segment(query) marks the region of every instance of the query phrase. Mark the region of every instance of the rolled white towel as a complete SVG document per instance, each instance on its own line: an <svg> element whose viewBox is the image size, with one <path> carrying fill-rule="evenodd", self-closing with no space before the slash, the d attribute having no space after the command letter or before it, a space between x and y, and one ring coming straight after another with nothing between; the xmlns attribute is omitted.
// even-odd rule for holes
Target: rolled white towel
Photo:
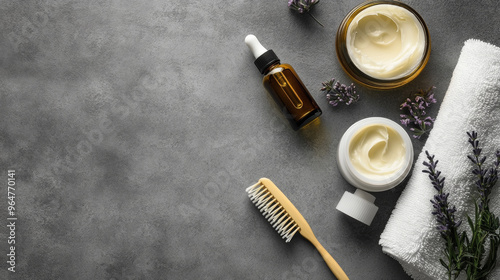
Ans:
<svg viewBox="0 0 500 280"><path fill-rule="evenodd" d="M487 156L487 164L493 162L495 151L500 148L500 48L476 39L469 39L464 44L447 91L441 105L434 125L413 169L412 175L402 193L380 238L379 244L384 252L400 262L404 270L414 279L446 279L446 270L438 260L443 257L444 242L435 228L436 224L430 201L436 193L427 175L421 171L425 168L421 163L427 160L425 151L435 155L439 162L437 167L445 178L445 192L450 192L449 202L457 206L457 216L463 220L462 227L466 228L465 212L473 217L474 198L476 193L471 172L473 164L466 158L472 151L466 132L473 130L477 132L480 145L483 149L482 155ZM500 183L498 183L491 195L490 209L500 217ZM490 279L500 279L500 263L497 263L496 269L492 274Z"/></svg>

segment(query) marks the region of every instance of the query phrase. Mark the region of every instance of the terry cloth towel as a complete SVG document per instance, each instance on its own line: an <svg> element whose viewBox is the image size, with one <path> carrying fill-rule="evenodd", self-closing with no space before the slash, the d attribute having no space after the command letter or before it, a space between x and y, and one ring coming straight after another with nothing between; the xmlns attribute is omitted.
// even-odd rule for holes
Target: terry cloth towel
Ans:
<svg viewBox="0 0 500 280"><path fill-rule="evenodd" d="M465 230L468 226L464 211L473 217L474 200L477 196L471 171L474 164L466 157L473 152L466 133L473 130L478 133L479 144L483 148L482 155L487 156L486 167L493 163L496 149L500 149L500 48L496 46L474 39L469 39L464 44L447 91L441 105L432 130L413 168L412 174L396 205L382 234L379 242L384 252L400 262L404 270L414 279L447 279L446 270L438 260L443 257L444 241L435 228L436 224L432 211L431 200L436 193L427 174L421 172L425 168L421 162L427 161L425 151L435 155L435 159L439 161L437 168L445 179L445 192L450 192L449 201L457 207L456 217L463 220L460 231ZM498 182L491 195L490 209L500 217L500 184ZM500 263L497 263L496 269L490 279L500 279Z"/></svg>

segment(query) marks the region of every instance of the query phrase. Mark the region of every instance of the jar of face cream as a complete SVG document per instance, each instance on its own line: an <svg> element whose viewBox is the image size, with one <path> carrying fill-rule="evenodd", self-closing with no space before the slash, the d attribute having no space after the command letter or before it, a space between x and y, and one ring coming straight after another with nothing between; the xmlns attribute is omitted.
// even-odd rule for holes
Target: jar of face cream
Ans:
<svg viewBox="0 0 500 280"><path fill-rule="evenodd" d="M348 128L342 137L339 144L337 158L339 170L343 177L352 185L363 190L373 192L380 192L393 188L403 181L409 173L411 169L413 161L413 147L410 138L406 132L400 125L393 121L385 118L377 117L372 117L358 121Z"/></svg>
<svg viewBox="0 0 500 280"><path fill-rule="evenodd" d="M414 10L405 4L395 1L374 1L361 4L349 12L342 22L337 32L336 39L336 48L337 56L343 68L351 78L368 87L379 89L389 89L401 86L411 81L423 70L429 59L431 45L429 32L421 16Z"/></svg>

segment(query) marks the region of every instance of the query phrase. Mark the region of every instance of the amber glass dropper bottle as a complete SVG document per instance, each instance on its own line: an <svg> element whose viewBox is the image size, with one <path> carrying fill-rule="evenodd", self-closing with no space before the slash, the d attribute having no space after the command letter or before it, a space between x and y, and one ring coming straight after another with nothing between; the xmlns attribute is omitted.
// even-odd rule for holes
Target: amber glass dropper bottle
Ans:
<svg viewBox="0 0 500 280"><path fill-rule="evenodd" d="M256 59L255 64L260 72L264 75L263 80L263 84L290 123L294 130L298 130L317 118L323 113L291 65L287 64L281 64L280 60L273 51L265 49L254 35L249 35L245 37L245 42L252 52Z"/></svg>

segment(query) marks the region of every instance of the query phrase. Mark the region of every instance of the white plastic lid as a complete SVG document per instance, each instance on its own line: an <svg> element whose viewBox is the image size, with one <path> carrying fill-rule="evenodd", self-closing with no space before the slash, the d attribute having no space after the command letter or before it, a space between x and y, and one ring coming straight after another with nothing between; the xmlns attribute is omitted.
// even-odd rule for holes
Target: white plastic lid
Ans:
<svg viewBox="0 0 500 280"><path fill-rule="evenodd" d="M343 195L336 207L336 209L357 220L369 226L371 223L379 208L374 204L375 198L374 196L360 189L355 189L357 190L353 194L346 191Z"/></svg>

